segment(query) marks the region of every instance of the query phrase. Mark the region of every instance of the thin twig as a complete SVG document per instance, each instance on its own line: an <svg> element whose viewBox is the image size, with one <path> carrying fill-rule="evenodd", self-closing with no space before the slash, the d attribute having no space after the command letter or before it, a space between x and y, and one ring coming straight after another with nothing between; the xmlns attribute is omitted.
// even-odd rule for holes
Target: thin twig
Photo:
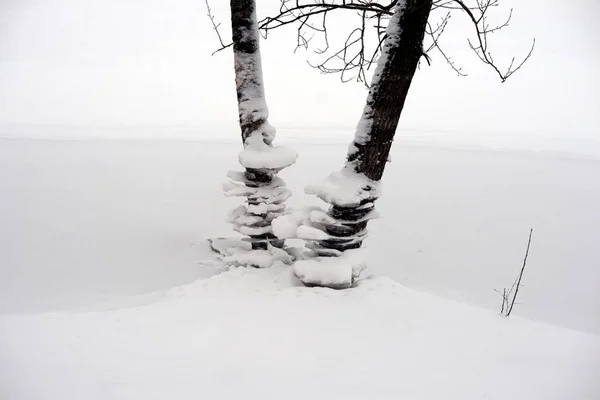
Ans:
<svg viewBox="0 0 600 400"><path fill-rule="evenodd" d="M232 46L233 44L234 43L224 44L219 29L219 28L221 24L215 21L215 17L209 4L209 0L205 0L205 2L207 9L207 15L209 18L213 27L214 31L215 31L219 41L221 47L213 52L212 55L216 54L216 53L225 49Z"/></svg>
<svg viewBox="0 0 600 400"><path fill-rule="evenodd" d="M510 316L511 313L514 306L515 302L520 286L523 275L526 265L530 247L532 237L533 229L531 229L529 235L529 237L526 251L522 267L520 271L518 279L516 283L515 290L510 306L507 312L506 316Z"/></svg>

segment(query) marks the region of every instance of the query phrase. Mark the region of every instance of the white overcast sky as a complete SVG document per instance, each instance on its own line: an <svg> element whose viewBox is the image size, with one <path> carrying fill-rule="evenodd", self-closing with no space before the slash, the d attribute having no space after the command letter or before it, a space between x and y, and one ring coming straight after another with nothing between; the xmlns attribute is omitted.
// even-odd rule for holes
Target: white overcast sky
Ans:
<svg viewBox="0 0 600 400"><path fill-rule="evenodd" d="M237 119L232 58L230 50L210 56L218 44L207 17L204 0L0 0L0 124L107 125L169 125L234 127ZM444 41L447 49L470 76L461 79L434 53L432 67L424 65L417 72L401 122L403 128L475 132L527 133L556 136L581 135L600 139L600 100L599 93L600 49L599 6L595 0L501 0L506 7L498 11L503 16L509 7L514 7L513 23L492 42L498 57L513 54L523 56L534 36L537 41L536 50L528 65L503 85L490 69L480 65L467 48L468 21L457 14L451 21L452 27ZM352 129L358 120L367 93L359 83L340 83L338 77L322 75L307 65L306 59L317 60L312 53L294 52L294 31L276 32L261 44L268 101L272 123L279 127L331 127ZM225 37L230 35L228 1L211 0ZM259 15L277 5L278 0L259 0ZM344 21L332 28L344 29Z"/></svg>

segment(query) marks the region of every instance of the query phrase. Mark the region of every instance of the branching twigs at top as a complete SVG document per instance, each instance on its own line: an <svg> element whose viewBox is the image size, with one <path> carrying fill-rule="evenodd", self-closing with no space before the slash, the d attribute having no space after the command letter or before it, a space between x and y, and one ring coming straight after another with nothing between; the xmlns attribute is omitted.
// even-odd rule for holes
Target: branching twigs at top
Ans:
<svg viewBox="0 0 600 400"><path fill-rule="evenodd" d="M219 28L221 24L215 21L215 17L213 13L208 0L204 0L207 8L207 15L209 19L218 38L220 45L220 47L212 53L212 55L233 45L233 43L225 44L220 33Z"/></svg>
<svg viewBox="0 0 600 400"><path fill-rule="evenodd" d="M498 31L508 26L512 17L512 8L506 20L502 23L491 27L487 22L487 16L486 14L490 7L498 6L498 0L477 0L479 15L477 17L471 8L467 7L462 0L454 0L469 17L476 30L477 44L473 44L469 38L468 40L469 46L483 63L493 68L500 78L503 83L513 74L520 69L531 56L535 46L535 37L529 51L522 61L515 66L515 58L514 56L504 74L494 62L491 52L488 49L488 35Z"/></svg>
<svg viewBox="0 0 600 400"><path fill-rule="evenodd" d="M375 0L281 0L280 6L276 15L264 18L259 22L259 26L265 36L272 30L288 25L297 24L297 49L301 47L306 49L313 38L320 36L325 46L314 51L325 56L324 60L310 65L324 73L339 73L343 82L353 79L366 84L366 71L376 62L385 38L385 20L389 19L398 0L390 0L379 2ZM448 25L451 15L455 13L465 13L475 29L475 38L468 38L468 45L482 62L492 68L503 82L522 67L531 56L535 45L535 38L527 55L518 63L514 57L506 70L500 68L493 58L488 45L488 36L508 26L512 16L512 9L505 21L497 25L489 25L488 20L489 11L499 5L499 0L435 0L431 10L440 10L446 12L437 23L428 23L427 34L431 43L422 53L430 64L429 52L436 49L459 76L466 76L465 72L456 64L442 47L440 39ZM346 11L357 15L360 21L346 34L346 38L337 49L331 49L332 44L328 32L327 20L329 13L336 11Z"/></svg>
<svg viewBox="0 0 600 400"><path fill-rule="evenodd" d="M298 23L297 34L297 48L302 47L307 49L310 41L305 38L310 35L310 40L319 34L325 47L316 49L315 53L324 55L326 59L316 64L308 63L323 73L339 73L343 82L351 80L355 77L360 82L367 83L366 72L376 60L378 56L385 37L385 25L382 21L390 17L397 0L392 1L387 4L380 4L366 0L346 0L342 1L308 0L303 3L301 0L281 0L280 7L277 15L265 18L259 22L259 26L266 37L271 30L285 26ZM338 49L331 51L327 21L330 11L350 11L359 15L360 21L347 35L342 45ZM369 50L369 42L377 42L373 49ZM374 28L375 38L369 32ZM371 26L372 21L376 22Z"/></svg>
<svg viewBox="0 0 600 400"><path fill-rule="evenodd" d="M450 67L460 76L467 76L467 74L462 71L462 68L457 66L454 61L452 61L451 57L447 55L440 45L439 40L444 31L448 24L451 14L450 12L447 12L445 16L437 23L434 29L428 21L426 33L430 38L432 42L430 46L425 50L424 57L430 66L430 58L428 54L432 49L437 49L442 56Z"/></svg>

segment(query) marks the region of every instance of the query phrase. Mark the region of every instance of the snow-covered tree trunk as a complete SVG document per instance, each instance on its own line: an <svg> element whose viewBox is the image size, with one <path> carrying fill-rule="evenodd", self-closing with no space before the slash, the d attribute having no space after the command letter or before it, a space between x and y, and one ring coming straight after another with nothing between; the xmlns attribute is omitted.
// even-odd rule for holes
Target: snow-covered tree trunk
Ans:
<svg viewBox="0 0 600 400"><path fill-rule="evenodd" d="M358 125L353 144L348 155L348 166L375 182L381 179L410 86L423 51L422 45L427 21L432 5L432 0L400 0L386 31L387 37L384 44L381 57L371 82L371 86L361 120Z"/></svg>
<svg viewBox="0 0 600 400"><path fill-rule="evenodd" d="M265 129L262 125L267 125L268 111L265 99L259 42L260 38L258 29L255 0L231 0L230 4L231 10L232 35L233 45L235 74L240 126L241 127L243 144L256 130Z"/></svg>
<svg viewBox="0 0 600 400"><path fill-rule="evenodd" d="M337 255L346 250L360 247L366 235L367 222L374 216L374 202L379 196L379 186L411 82L423 52L422 45L427 21L432 5L432 0L399 0L386 31L386 37L371 84L363 114L357 127L353 143L350 145L346 164L342 170L333 174L323 183L307 187L307 192L316 195L331 205L328 214L331 219L315 224L327 234L327 239L315 241L311 245L319 255Z"/></svg>
<svg viewBox="0 0 600 400"><path fill-rule="evenodd" d="M290 192L285 186L285 182L276 176L277 172L294 163L297 155L294 151L283 147L275 147L272 143L275 137L275 130L268 122L268 110L265 99L259 43L260 38L257 21L255 0L230 0L235 74L240 127L244 149L239 155L239 162L245 168L245 172L231 172L227 175L232 179L223 186L226 196L246 196L248 205L239 207L230 213L228 220L234 224L234 229L249 237L253 249L267 249L269 244L280 248L284 243L273 235L270 222L285 211L284 201L290 196Z"/></svg>

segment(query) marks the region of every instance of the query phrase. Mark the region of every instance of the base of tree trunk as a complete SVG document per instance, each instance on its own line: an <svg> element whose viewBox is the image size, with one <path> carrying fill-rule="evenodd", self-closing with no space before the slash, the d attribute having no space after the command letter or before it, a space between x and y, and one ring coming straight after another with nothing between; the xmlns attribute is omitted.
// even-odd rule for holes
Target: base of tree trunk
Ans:
<svg viewBox="0 0 600 400"><path fill-rule="evenodd" d="M284 240L279 239L272 233L271 222L286 211L285 202L292 194L286 187L284 181L276 175L279 170L265 169L253 169L247 168L245 172L229 172L228 176L233 180L224 186L226 196L239 196L246 197L246 204L231 211L228 219L233 225L234 229L245 236L244 240L250 243L252 250L267 250L270 246L282 248L284 244Z"/></svg>
<svg viewBox="0 0 600 400"><path fill-rule="evenodd" d="M374 205L374 199L369 199L355 207L344 207L332 205L327 212L329 220L315 225L329 236L327 239L314 241L306 245L319 256L324 257L340 256L345 250L360 248L367 235L367 222L375 216Z"/></svg>

